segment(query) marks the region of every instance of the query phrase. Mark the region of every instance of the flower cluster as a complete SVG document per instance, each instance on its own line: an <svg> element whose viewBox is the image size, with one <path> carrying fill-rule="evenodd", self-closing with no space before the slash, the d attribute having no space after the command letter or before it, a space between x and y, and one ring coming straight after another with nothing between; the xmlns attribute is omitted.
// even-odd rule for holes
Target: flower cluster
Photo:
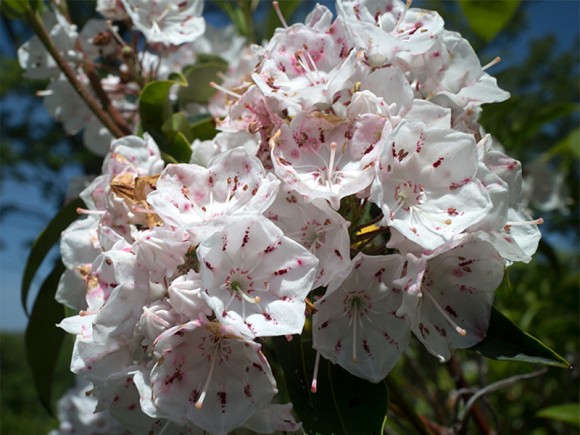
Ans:
<svg viewBox="0 0 580 435"><path fill-rule="evenodd" d="M398 0L338 0L336 18L328 8L318 4L302 24L284 25L263 45L239 50L206 110L215 117L219 132L212 141L193 141L191 162L166 164L152 136L128 136L112 141L100 175L82 193L85 214L63 233L60 252L67 269L60 282L56 299L80 312L59 325L76 336L71 369L92 385L97 404L134 433L228 433L240 426L264 433L299 429L288 404L278 404L276 380L262 347L271 337L301 334L306 321L311 322L313 347L323 357L371 383L383 380L405 350L413 333L438 360L447 361L454 349L472 347L486 336L493 297L508 264L529 261L540 239L537 223L527 213L521 192L521 168L478 123L482 104L502 101L509 97L484 70L469 43L458 34L444 29L443 19L435 12L411 7ZM174 53L195 53L195 41L204 31L200 1L121 1L98 1L99 11L111 19L130 19L151 45L158 44L159 62L176 68ZM52 64L33 60L35 73L52 71ZM32 60L34 43L26 49ZM60 78L52 78L55 93Z"/></svg>

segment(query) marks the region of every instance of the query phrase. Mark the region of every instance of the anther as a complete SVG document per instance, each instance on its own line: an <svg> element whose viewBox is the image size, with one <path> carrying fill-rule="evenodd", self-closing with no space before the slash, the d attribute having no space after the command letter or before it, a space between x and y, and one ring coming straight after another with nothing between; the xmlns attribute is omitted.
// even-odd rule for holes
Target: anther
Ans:
<svg viewBox="0 0 580 435"><path fill-rule="evenodd" d="M311 385L311 389L310 389L312 393L316 393L317 391L317 379L319 367L320 359L320 353L321 352L317 351L315 359L315 363L314 368L313 377Z"/></svg>
<svg viewBox="0 0 580 435"><path fill-rule="evenodd" d="M449 323L455 330L458 334L462 336L466 336L467 335L467 331L459 326L453 321L448 314L439 304L435 299L430 293L430 292L426 290L422 293L427 295L427 296L436 308Z"/></svg>

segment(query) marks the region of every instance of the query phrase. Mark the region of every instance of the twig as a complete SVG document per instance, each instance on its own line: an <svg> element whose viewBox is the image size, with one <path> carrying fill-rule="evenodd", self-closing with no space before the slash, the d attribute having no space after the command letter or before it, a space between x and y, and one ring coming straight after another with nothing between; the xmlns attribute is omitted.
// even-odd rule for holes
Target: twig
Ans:
<svg viewBox="0 0 580 435"><path fill-rule="evenodd" d="M391 405L397 408L402 414L406 416L419 435L432 435L432 431L427 427L425 419L417 415L413 409L408 403L393 380L389 377L387 377L384 382L386 382L391 400Z"/></svg>
<svg viewBox="0 0 580 435"><path fill-rule="evenodd" d="M548 369L543 367L542 369L529 373L520 375L516 375L493 383L481 389L468 400L463 410L458 417L458 421L455 426L459 427L461 429L465 424L468 415L472 407L476 406L476 401L485 395L491 393L507 386L509 386L521 381L531 379L542 375L546 373Z"/></svg>
<svg viewBox="0 0 580 435"><path fill-rule="evenodd" d="M463 375L460 363L456 356L452 356L447 366L448 370L453 378L458 389L463 391L469 387ZM479 406L475 405L472 410L464 411L465 413L462 419L466 420L468 415L471 413L478 428L480 433L485 434L490 433L490 427L486 417ZM464 429L464 425L462 424L459 429L458 433L462 433Z"/></svg>
<svg viewBox="0 0 580 435"><path fill-rule="evenodd" d="M76 73L73 69L60 53L36 12L28 5L26 11L26 17L28 22L34 31L66 77L73 88L93 113L110 132L117 138L125 136L124 132L117 126L92 95L87 90L83 84L78 79Z"/></svg>

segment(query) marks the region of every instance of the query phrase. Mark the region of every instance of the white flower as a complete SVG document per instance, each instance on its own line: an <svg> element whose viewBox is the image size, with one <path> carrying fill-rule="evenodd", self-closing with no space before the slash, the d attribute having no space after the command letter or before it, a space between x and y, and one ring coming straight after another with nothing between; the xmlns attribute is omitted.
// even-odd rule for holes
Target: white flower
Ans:
<svg viewBox="0 0 580 435"><path fill-rule="evenodd" d="M481 341L486 335L495 291L503 279L504 269L504 261L491 244L472 237L457 243L445 246L431 255L418 258L411 254L407 255L407 266L405 275L399 282L403 289L403 298L402 303L396 314L406 319L407 323L415 335L433 355L444 361L449 360L451 349L471 347Z"/></svg>
<svg viewBox="0 0 580 435"><path fill-rule="evenodd" d="M209 164L207 168L191 164L169 164L157 180L156 191L149 194L147 201L166 224L189 229L194 241L199 242L221 228L228 219L236 215L247 213L260 213L266 209L275 198L279 183L272 174L267 174L259 160L242 148L237 148L218 155Z"/></svg>
<svg viewBox="0 0 580 435"><path fill-rule="evenodd" d="M174 327L160 336L155 344L155 351L158 361L151 371L150 382L151 393L148 398L141 390L141 396L151 401L153 406L179 424L192 423L211 433L225 434L240 426L254 414L268 405L278 390L268 362L260 350L260 345L242 338L236 331L214 322L193 321L183 325Z"/></svg>
<svg viewBox="0 0 580 435"><path fill-rule="evenodd" d="M371 191L372 200L382 208L385 223L395 228L410 240L427 249L434 249L472 225L483 219L492 206L488 194L475 176L478 168L477 152L473 136L448 129L427 128L422 122L409 120L401 123L384 141L385 144L377 165L377 176Z"/></svg>
<svg viewBox="0 0 580 435"><path fill-rule="evenodd" d="M121 0L135 27L143 33L149 43L161 43L169 45L177 45L195 40L205 32L205 20L201 15L203 10L204 0L186 0L178 3L171 0Z"/></svg>
<svg viewBox="0 0 580 435"><path fill-rule="evenodd" d="M199 261L202 284L202 295L220 322L231 325L251 336L266 336L287 335L301 332L305 321L305 306L304 299L312 288L318 263L318 259L302 246L285 236L282 231L267 219L260 215L251 215L242 217L226 225L224 229L201 243L197 251Z"/></svg>
<svg viewBox="0 0 580 435"><path fill-rule="evenodd" d="M369 256L360 254L352 260L348 277L338 285L331 285L324 296L315 304L317 309L313 318L313 345L325 358L340 365L352 374L376 383L384 379L397 362L408 343L410 332L404 320L394 315L402 300L401 290L393 282L400 277L403 267L404 257L399 255L379 256Z"/></svg>

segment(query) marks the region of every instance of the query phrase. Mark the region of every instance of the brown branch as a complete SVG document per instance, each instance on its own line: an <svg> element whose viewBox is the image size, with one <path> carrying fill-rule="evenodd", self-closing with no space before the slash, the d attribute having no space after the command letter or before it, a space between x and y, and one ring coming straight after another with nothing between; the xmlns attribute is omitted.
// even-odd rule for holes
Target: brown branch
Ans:
<svg viewBox="0 0 580 435"><path fill-rule="evenodd" d="M457 389L465 389L469 388L468 384L464 377L460 362L456 356L452 356L446 366L447 369L454 381ZM490 433L491 429L486 417L479 405L474 404L469 411L480 433L485 434ZM464 432L465 428L464 426L460 432Z"/></svg>
<svg viewBox="0 0 580 435"><path fill-rule="evenodd" d="M26 16L27 21L33 29L38 37L55 61L73 88L93 113L110 132L117 138L125 136L125 134L104 110L78 79L76 73L66 60L62 56L40 18L30 5L27 5Z"/></svg>
<svg viewBox="0 0 580 435"><path fill-rule="evenodd" d="M115 123L124 133L124 135L130 135L132 132L127 123L112 103L108 95L104 90L101 84L101 80L98 77L93 64L87 57L83 51L83 60L82 67L90 83L93 90L99 99L102 107L109 115Z"/></svg>

